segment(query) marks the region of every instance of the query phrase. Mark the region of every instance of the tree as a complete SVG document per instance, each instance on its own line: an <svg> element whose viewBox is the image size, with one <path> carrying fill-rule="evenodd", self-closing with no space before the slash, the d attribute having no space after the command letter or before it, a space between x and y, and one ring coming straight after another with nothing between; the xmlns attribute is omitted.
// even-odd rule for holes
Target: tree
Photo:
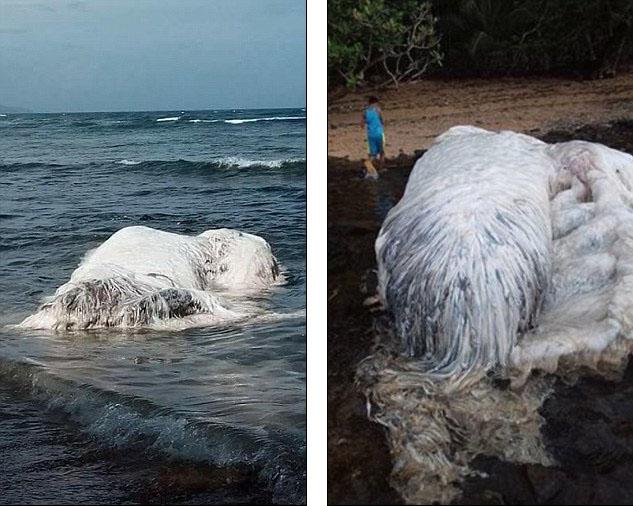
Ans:
<svg viewBox="0 0 633 506"><path fill-rule="evenodd" d="M456 72L475 73L516 74L540 72L564 72L581 73L596 77L612 73L623 60L630 59L633 54L631 46L631 35L633 31L633 3L628 0L435 0L434 7L439 20L438 29L442 36L442 48L445 53L446 68Z"/></svg>
<svg viewBox="0 0 633 506"><path fill-rule="evenodd" d="M612 76L623 62L633 62L633 0L328 0L328 76L330 84L341 83L353 88L365 84L398 84L404 80L415 79L427 73L474 75L515 75L539 73L572 73L594 78Z"/></svg>
<svg viewBox="0 0 633 506"><path fill-rule="evenodd" d="M340 79L352 88L371 79L382 84L391 82L397 86L403 80L417 78L430 68L440 64L439 40L435 32L436 19L432 13L430 2L421 2L413 0L394 1L376 0L335 0L328 3L328 71L330 81Z"/></svg>

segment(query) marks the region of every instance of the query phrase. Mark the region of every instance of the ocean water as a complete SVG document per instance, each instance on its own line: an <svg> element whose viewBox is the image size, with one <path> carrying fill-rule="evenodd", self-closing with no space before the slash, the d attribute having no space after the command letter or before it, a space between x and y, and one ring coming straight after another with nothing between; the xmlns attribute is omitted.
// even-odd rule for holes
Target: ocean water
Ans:
<svg viewBox="0 0 633 506"><path fill-rule="evenodd" d="M305 264L306 260L306 111L288 110L249 110L52 114L11 114L0 117L0 470L0 503L148 503L301 502L305 500L306 402ZM132 224L194 236L208 229L226 227L260 235L269 242L285 273L286 283L258 296L257 301L272 317L222 327L189 329L176 332L115 330L65 333L19 330L11 327L36 310L42 299L66 281L85 253L105 241L114 232Z"/></svg>

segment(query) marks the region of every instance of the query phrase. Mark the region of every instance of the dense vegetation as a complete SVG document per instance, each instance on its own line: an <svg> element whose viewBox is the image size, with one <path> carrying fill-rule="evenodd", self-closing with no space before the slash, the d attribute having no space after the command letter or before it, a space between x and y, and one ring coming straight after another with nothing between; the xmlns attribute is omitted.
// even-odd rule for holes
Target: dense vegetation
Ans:
<svg viewBox="0 0 633 506"><path fill-rule="evenodd" d="M350 87L366 84L383 84L414 79L425 73L471 75L514 75L530 73L572 73L594 78L612 75L620 65L633 62L633 1L629 0L328 0L328 71L330 84L345 84Z"/></svg>

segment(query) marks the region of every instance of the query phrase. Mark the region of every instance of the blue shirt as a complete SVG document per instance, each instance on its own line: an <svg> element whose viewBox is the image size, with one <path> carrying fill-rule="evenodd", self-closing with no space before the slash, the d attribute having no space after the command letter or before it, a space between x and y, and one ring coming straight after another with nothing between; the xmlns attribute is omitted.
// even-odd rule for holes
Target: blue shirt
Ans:
<svg viewBox="0 0 633 506"><path fill-rule="evenodd" d="M378 110L376 106L369 106L364 113L365 122L366 124L368 137L382 137L384 132L383 127Z"/></svg>

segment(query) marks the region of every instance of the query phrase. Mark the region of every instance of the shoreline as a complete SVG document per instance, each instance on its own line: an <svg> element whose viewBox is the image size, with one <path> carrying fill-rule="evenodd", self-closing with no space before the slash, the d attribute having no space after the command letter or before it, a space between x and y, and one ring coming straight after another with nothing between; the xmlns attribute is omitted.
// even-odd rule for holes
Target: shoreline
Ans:
<svg viewBox="0 0 633 506"><path fill-rule="evenodd" d="M358 362L370 354L374 341L374 316L362 302L376 290L374 242L386 213L400 199L417 155L402 155L388 159L378 181L361 179L361 161L328 156L328 343L328 504L402 504L402 499L389 483L392 461L384 428L367 419L365 400L353 383ZM633 408L629 399L633 392L633 364L630 364L621 383L586 377L574 386L557 383L554 393L542 408L541 413L547 422L542 431L548 448L561 464L555 468L531 464L513 464L482 455L473 465L488 474L488 478L472 478L462 485L464 495L453 504L579 504L608 504L615 500L633 500L633 485L627 480L633 470L633 432L621 430ZM606 144L633 154L633 113L627 119L594 123L577 127L557 128L538 134L539 138L550 143L579 139Z"/></svg>
<svg viewBox="0 0 633 506"><path fill-rule="evenodd" d="M510 129L539 137L552 130L576 128L585 125L603 123L633 116L633 71L626 71L610 79L587 81L555 77L432 79L402 84L398 89L368 90L342 93L338 89L328 94L328 157L361 160L366 156L364 132L360 127L360 117L367 95L376 94L381 98L386 130L386 154L391 160L401 155L412 156L418 151L427 149L435 137L452 126L468 124L491 130Z"/></svg>

